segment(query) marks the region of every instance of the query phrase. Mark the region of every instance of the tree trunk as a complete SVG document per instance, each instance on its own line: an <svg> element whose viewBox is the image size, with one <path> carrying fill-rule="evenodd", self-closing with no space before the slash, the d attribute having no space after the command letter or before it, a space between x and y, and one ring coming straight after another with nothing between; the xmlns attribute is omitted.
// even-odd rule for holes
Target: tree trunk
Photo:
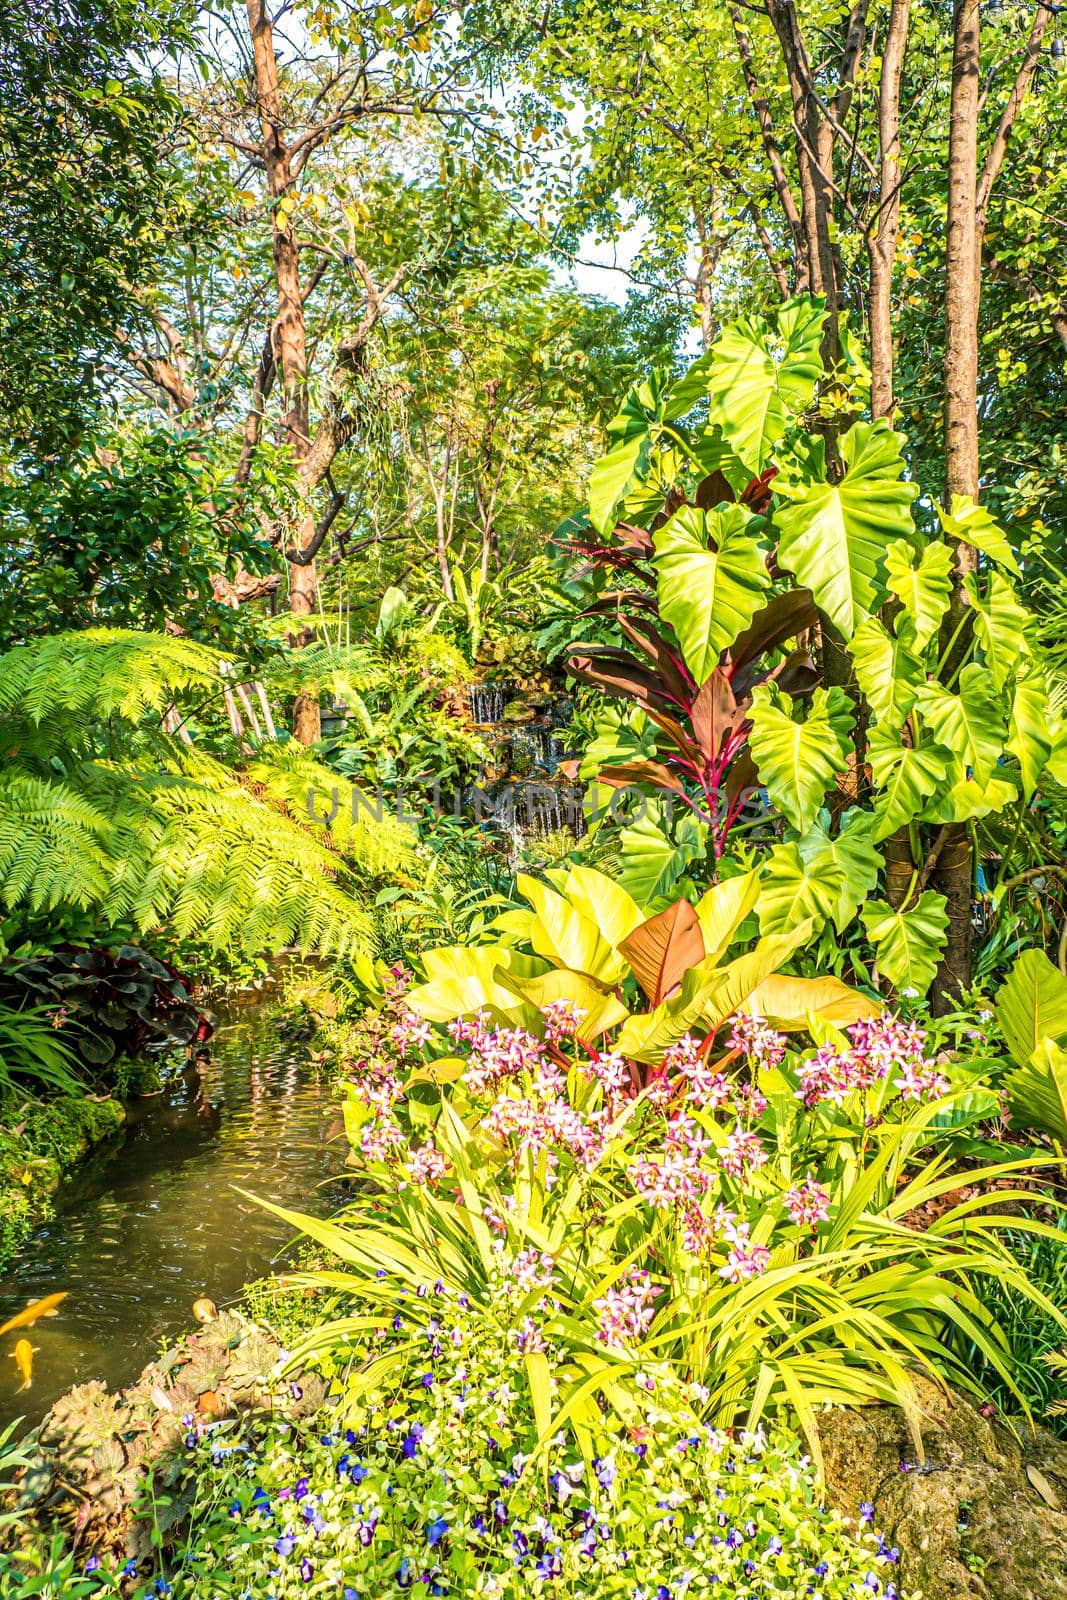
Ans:
<svg viewBox="0 0 1067 1600"><path fill-rule="evenodd" d="M294 189L289 150L286 141L272 23L263 0L246 0L253 50L257 104L262 136L262 153L272 207L272 251L278 308L271 333L274 359L281 381L284 410L283 435L296 464L304 464L310 449L310 435L306 327L293 208L286 204ZM291 566L290 609L295 620L313 617L319 599L314 559ZM299 694L294 705L294 736L308 746L321 735L318 695ZM314 627L303 620L292 629L291 642L302 646L314 639ZM296 548L303 549L314 528L314 517L302 516Z"/></svg>
<svg viewBox="0 0 1067 1600"><path fill-rule="evenodd" d="M898 238L901 203L900 132L900 91L910 18L910 0L893 0L883 55L878 108L879 132L879 210L877 223L868 236L870 269L869 322L871 357L871 418L890 417L894 408L894 350L891 319L893 272Z"/></svg>
<svg viewBox="0 0 1067 1600"><path fill-rule="evenodd" d="M979 496L979 447L977 403L980 242L977 214L977 136L980 90L980 0L955 0L949 154L946 264L945 416L946 504L955 495ZM945 897L949 926L944 955L935 979L932 1002L936 1011L950 1010L960 990L971 983L971 919L973 866L968 826L962 823L951 825L932 878L932 887ZM956 578L942 633L943 646L953 637L968 612L963 579L976 570L976 552L960 542L955 551Z"/></svg>

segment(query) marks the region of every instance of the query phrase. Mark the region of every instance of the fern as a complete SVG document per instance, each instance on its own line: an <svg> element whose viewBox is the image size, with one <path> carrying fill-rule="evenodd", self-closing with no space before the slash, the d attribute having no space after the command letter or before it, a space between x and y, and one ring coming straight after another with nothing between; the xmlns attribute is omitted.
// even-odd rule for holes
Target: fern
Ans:
<svg viewBox="0 0 1067 1600"><path fill-rule="evenodd" d="M327 953L370 954L374 947L373 923L359 897L368 880L411 864L415 838L390 817L377 822L363 810L353 822L352 790L297 746L276 746L258 753L243 772L163 734L158 713L188 697L202 708L218 699L220 654L190 641L110 629L47 638L0 656L0 739L9 757L0 784L0 906L39 915L69 907L93 913L106 928L198 938L217 949L254 952L293 944ZM309 787L326 807L334 786L339 790L338 816L330 828L312 818L306 805Z"/></svg>

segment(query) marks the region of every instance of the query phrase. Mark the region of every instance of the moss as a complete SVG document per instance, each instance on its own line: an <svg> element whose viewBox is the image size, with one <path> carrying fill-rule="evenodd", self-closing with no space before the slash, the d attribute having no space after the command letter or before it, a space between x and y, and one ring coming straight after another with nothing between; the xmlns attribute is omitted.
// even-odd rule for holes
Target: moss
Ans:
<svg viewBox="0 0 1067 1600"><path fill-rule="evenodd" d="M52 1197L64 1175L95 1146L119 1132L126 1113L118 1100L75 1097L61 1097L43 1104L5 1105L0 1112L0 1268L4 1265L33 1228L52 1215Z"/></svg>

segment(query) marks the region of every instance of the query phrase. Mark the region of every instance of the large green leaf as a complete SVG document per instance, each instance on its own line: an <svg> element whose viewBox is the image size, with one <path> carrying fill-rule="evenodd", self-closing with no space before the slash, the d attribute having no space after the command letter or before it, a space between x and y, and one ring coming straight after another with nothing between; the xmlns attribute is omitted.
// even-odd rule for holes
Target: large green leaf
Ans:
<svg viewBox="0 0 1067 1600"><path fill-rule="evenodd" d="M796 842L775 845L767 857L762 872L758 910L761 935L786 934L799 922L811 918L817 929L833 916L846 889L846 871L829 848L819 852L810 849L805 857Z"/></svg>
<svg viewBox="0 0 1067 1600"><path fill-rule="evenodd" d="M770 581L764 552L750 528L763 525L742 506L734 504L709 514L693 506L682 507L654 536L660 613L675 629L686 663L698 684L703 684L715 669L722 651L746 629L761 606Z"/></svg>
<svg viewBox="0 0 1067 1600"><path fill-rule="evenodd" d="M768 463L774 443L783 435L792 415L810 406L822 368L819 352L826 307L814 297L802 296L788 302L778 311L776 339L767 323L745 317L727 327L713 346L708 363L709 419L721 428L723 436L753 475L760 473Z"/></svg>
<svg viewBox="0 0 1067 1600"><path fill-rule="evenodd" d="M976 636L996 688L1000 690L1014 667L1025 645L1025 632L1030 619L1028 612L1018 601L1011 582L997 571L991 571L988 576L987 591L983 597L974 575L968 574L963 581L973 609Z"/></svg>
<svg viewBox="0 0 1067 1600"><path fill-rule="evenodd" d="M1008 1047L1015 1061L1021 1066L1028 1064L1036 1048L1045 1037L1060 1043L1067 1041L1067 979L1041 950L1029 949L1021 954L995 997L995 1010Z"/></svg>
<svg viewBox="0 0 1067 1600"><path fill-rule="evenodd" d="M937 632L949 603L951 588L952 555L948 546L936 541L927 545L915 566L913 547L905 540L894 540L886 549L886 580L888 588L901 602L910 625L913 645L920 653Z"/></svg>
<svg viewBox="0 0 1067 1600"><path fill-rule="evenodd" d="M1044 1038L1035 1050L1031 1061L1025 1066L1007 1075L1003 1083L1009 1097L1012 1123L1017 1127L1037 1129L1047 1134L1062 1145L1067 1145L1067 1054L1052 1038Z"/></svg>
<svg viewBox="0 0 1067 1600"><path fill-rule="evenodd" d="M1001 812L1017 798L1018 790L1014 775L1009 773L1003 777L991 776L983 785L963 776L957 763L952 762L947 781L925 804L920 819L933 824L961 823Z"/></svg>
<svg viewBox="0 0 1067 1600"><path fill-rule="evenodd" d="M860 905L875 886L884 863L881 855L874 847L873 835L875 820L872 813L854 806L844 816L838 834L831 838L820 817L797 843L802 859L813 874L825 873L830 861L841 868L842 884L831 912L832 922L842 932L851 921Z"/></svg>
<svg viewBox="0 0 1067 1600"><path fill-rule="evenodd" d="M703 856L705 847L705 830L695 817L684 816L675 822L673 839L667 834L658 805L649 804L643 815L635 822L620 831L621 866L619 872L619 882L640 905L650 906L672 891L691 863Z"/></svg>
<svg viewBox="0 0 1067 1600"><path fill-rule="evenodd" d="M1052 752L1053 742L1050 727L1050 702L1044 675L1035 665L1029 663L1026 672L1017 679L1009 721L1008 749L1018 760L1025 793L1028 797L1035 790Z"/></svg>
<svg viewBox="0 0 1067 1600"><path fill-rule="evenodd" d="M927 683L917 693L916 704L931 732L939 742L973 769L974 778L981 785L987 781L1003 749L1007 731L1003 706L989 670L971 662L960 673L959 693L952 693L936 682Z"/></svg>
<svg viewBox="0 0 1067 1600"><path fill-rule="evenodd" d="M1018 575L1020 571L1017 560L1005 535L986 508L977 504L968 496L952 495L950 512L939 508L939 516L943 530L949 538L967 543Z"/></svg>
<svg viewBox="0 0 1067 1600"><path fill-rule="evenodd" d="M588 494L590 523L601 534L609 533L615 524L617 510L634 484L641 481L647 468L651 439L648 433L625 440L596 462L590 473Z"/></svg>
<svg viewBox="0 0 1067 1600"><path fill-rule="evenodd" d="M885 597L882 574L887 543L899 537L907 537L912 527L910 505L919 489L903 479L902 438L882 419L872 424L856 422L840 442L846 470L839 483L813 482L799 491L793 502L777 509L774 519L779 533L779 563L794 573L799 582L812 590L818 605L847 640L851 638L862 619L877 609Z"/></svg>
<svg viewBox="0 0 1067 1600"><path fill-rule="evenodd" d="M793 720L794 703L770 684L758 685L752 695L750 747L760 776L771 800L800 834L808 832L835 777L846 770L849 754L849 738L854 722L852 704L842 688L816 689L809 698L806 720L800 722Z"/></svg>
<svg viewBox="0 0 1067 1600"><path fill-rule="evenodd" d="M906 642L890 634L876 617L868 617L861 622L848 646L854 661L857 681L881 728L893 731L900 729L915 703L916 692L926 679L923 667Z"/></svg>
<svg viewBox="0 0 1067 1600"><path fill-rule="evenodd" d="M879 968L898 991L911 991L924 996L932 982L945 942L948 926L945 897L927 889L907 910L894 909L886 901L872 900L861 910L860 915L873 946Z"/></svg>
<svg viewBox="0 0 1067 1600"><path fill-rule="evenodd" d="M945 782L951 762L951 754L938 745L922 744L916 748L904 746L897 735L875 726L869 733L868 754L875 786L882 791L876 798L874 840L879 843L917 816L926 800Z"/></svg>

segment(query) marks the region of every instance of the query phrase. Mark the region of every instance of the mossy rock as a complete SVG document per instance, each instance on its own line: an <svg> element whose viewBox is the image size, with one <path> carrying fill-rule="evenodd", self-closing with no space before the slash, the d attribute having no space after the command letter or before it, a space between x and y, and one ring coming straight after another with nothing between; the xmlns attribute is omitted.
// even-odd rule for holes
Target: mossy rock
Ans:
<svg viewBox="0 0 1067 1600"><path fill-rule="evenodd" d="M136 1514L149 1472L167 1500L156 1519L164 1532L174 1527L187 1515L193 1491L186 1480L186 1436L223 1419L279 1410L291 1419L316 1411L324 1401L324 1385L316 1376L302 1375L299 1385L279 1376L282 1347L269 1331L236 1312L225 1312L149 1364L135 1383L113 1395L99 1380L77 1386L55 1404L31 1438L34 1459L19 1481L19 1510L34 1517L44 1531L56 1521L72 1526L85 1549L120 1559L143 1559L151 1554L151 1528Z"/></svg>
<svg viewBox="0 0 1067 1600"><path fill-rule="evenodd" d="M0 1269L33 1229L52 1214L52 1197L66 1173L99 1144L116 1135L124 1125L125 1111L116 1099L62 1096L47 1102L5 1108L5 1116L14 1126L0 1126Z"/></svg>
<svg viewBox="0 0 1067 1600"><path fill-rule="evenodd" d="M830 1411L818 1419L829 1497L847 1515L856 1517L861 1501L873 1501L876 1527L900 1550L900 1585L906 1594L920 1593L924 1600L1067 1600L1067 1443L1042 1428L987 1416L973 1403L924 1383L921 1387L925 1460L919 1461L902 1412L890 1407Z"/></svg>

